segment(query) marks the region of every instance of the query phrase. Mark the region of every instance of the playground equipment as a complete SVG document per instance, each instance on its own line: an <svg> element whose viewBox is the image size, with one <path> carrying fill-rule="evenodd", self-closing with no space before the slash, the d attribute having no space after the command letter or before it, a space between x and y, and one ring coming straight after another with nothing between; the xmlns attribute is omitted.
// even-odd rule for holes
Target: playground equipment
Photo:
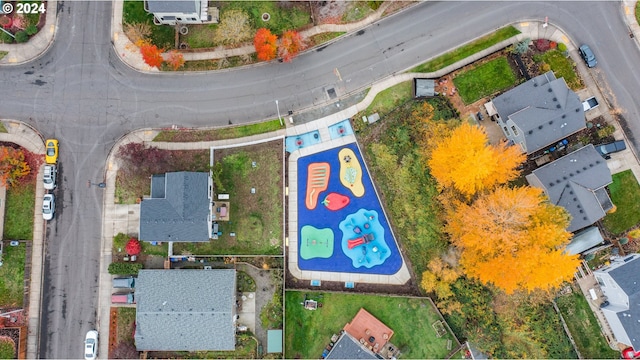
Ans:
<svg viewBox="0 0 640 360"><path fill-rule="evenodd" d="M363 245L371 242L376 239L373 233L367 233L369 234L364 234L364 235L357 238L348 240L348 249L352 249L357 246Z"/></svg>

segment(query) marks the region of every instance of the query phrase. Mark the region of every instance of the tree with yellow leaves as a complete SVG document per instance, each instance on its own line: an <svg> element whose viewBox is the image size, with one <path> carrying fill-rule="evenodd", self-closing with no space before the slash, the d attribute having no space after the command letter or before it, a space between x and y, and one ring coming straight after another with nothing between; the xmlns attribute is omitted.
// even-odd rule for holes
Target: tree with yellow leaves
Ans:
<svg viewBox="0 0 640 360"><path fill-rule="evenodd" d="M508 147L505 143L495 146L489 145L487 135L481 127L465 123L454 129L448 137L439 140L428 161L428 165L433 175L441 187L452 187L467 198L470 198L480 191L492 188L497 185L502 184L514 179L518 174L516 167L525 160L525 155L515 146Z"/></svg>
<svg viewBox="0 0 640 360"><path fill-rule="evenodd" d="M447 229L453 243L461 252L460 265L464 273L469 277L475 278L486 284L492 284L510 294L517 290L532 291L536 289L550 290L571 279L579 263L578 257L566 254L564 250L571 236L566 230L570 217L563 208L549 203L541 189L530 187L520 187L516 188L498 187L492 192L481 195L472 205L462 204L449 213Z"/></svg>

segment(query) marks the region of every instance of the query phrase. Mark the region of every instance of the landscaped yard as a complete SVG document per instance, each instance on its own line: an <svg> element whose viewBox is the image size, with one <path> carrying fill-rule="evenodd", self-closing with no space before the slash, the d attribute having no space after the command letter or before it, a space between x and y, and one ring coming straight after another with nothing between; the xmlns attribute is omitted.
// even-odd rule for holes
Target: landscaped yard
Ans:
<svg viewBox="0 0 640 360"><path fill-rule="evenodd" d="M24 276L25 264L26 248L25 244L21 242L19 246L9 246L9 241L5 241L2 258L3 265L0 268L0 308L19 307L23 306L24 284Z"/></svg>
<svg viewBox="0 0 640 360"><path fill-rule="evenodd" d="M612 359L619 358L620 353L611 349L608 344L601 331L593 312L584 296L578 288L572 287L572 293L558 297L556 302L583 358L590 359Z"/></svg>
<svg viewBox="0 0 640 360"><path fill-rule="evenodd" d="M32 239L33 233L34 210L35 202L35 180L13 186L7 189L7 196L5 206L4 231L3 239Z"/></svg>
<svg viewBox="0 0 640 360"><path fill-rule="evenodd" d="M612 175L613 183L608 186L611 196L611 198L617 209L614 213L607 214L603 220L604 227L612 233L619 234L623 233L640 222L640 186L630 169L623 172Z"/></svg>
<svg viewBox="0 0 640 360"><path fill-rule="evenodd" d="M486 96L490 96L502 90L513 86L516 82L515 74L509 65L507 59L503 57L500 57L477 66L469 70L462 72L455 77L453 81L462 99L466 104L470 104Z"/></svg>
<svg viewBox="0 0 640 360"><path fill-rule="evenodd" d="M244 11L250 15L250 19L254 26L255 30L262 27L268 28L275 34L279 36L286 30L296 30L311 24L309 5L307 2L292 2L270 1L231 1L223 4L221 17L224 16L223 11L234 9L239 9ZM262 21L262 15L267 12L270 16L269 21Z"/></svg>
<svg viewBox="0 0 640 360"><path fill-rule="evenodd" d="M502 41L518 35L520 32L512 26L507 26L509 27L502 28L493 33L480 38L458 48L450 52L435 58L410 70L410 72L432 72L441 69L445 67L479 52Z"/></svg>
<svg viewBox="0 0 640 360"><path fill-rule="evenodd" d="M584 87L580 78L575 69L575 64L570 58L566 57L563 53L556 49L545 52L542 56L544 62L550 65L552 71L553 71L557 78L563 77L569 88L576 91Z"/></svg>
<svg viewBox="0 0 640 360"><path fill-rule="evenodd" d="M384 90L378 93L371 104L366 111L366 116L377 112L383 114L387 113L412 98L413 94L413 81L407 81L395 85Z"/></svg>
<svg viewBox="0 0 640 360"><path fill-rule="evenodd" d="M218 221L219 229L222 233L219 238L206 243L184 243L174 244L174 254L216 255L237 254L246 254L250 255L265 254L277 255L282 253L283 227L283 145L281 140L239 148L223 149L215 149L214 184L215 194L225 193L230 195L230 204L229 209L230 221Z"/></svg>
<svg viewBox="0 0 640 360"><path fill-rule="evenodd" d="M456 346L456 340L449 331L439 339L431 325L440 319L436 309L427 298L411 298L353 294L323 293L321 299L317 293L310 293L314 299L318 298L323 305L314 311L306 310L301 304L305 297L305 292L287 291L285 295L285 358L318 358L330 341L331 335L339 333L346 323L351 321L362 307L394 331L394 335L388 340L402 351L401 358L414 359L444 359ZM452 350L447 349L447 341L452 340Z"/></svg>
<svg viewBox="0 0 640 360"><path fill-rule="evenodd" d="M268 121L252 124L230 127L205 130L163 130L152 140L159 142L186 142L209 141L238 138L275 131L284 128L280 123L280 119L276 119Z"/></svg>
<svg viewBox="0 0 640 360"><path fill-rule="evenodd" d="M144 2L141 0L124 0L123 11L123 24L124 26L136 24L147 24L150 32L148 39L159 48L167 50L172 49L175 45L175 31L174 27L166 25L157 25L153 24L153 16L144 10Z"/></svg>

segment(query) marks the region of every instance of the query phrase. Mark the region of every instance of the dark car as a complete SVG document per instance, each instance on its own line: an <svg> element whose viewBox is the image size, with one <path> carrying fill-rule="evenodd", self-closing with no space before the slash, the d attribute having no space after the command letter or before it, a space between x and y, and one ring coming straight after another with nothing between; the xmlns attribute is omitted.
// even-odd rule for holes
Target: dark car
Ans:
<svg viewBox="0 0 640 360"><path fill-rule="evenodd" d="M618 140L620 141L616 141L609 143L597 145L596 144L595 148L605 159L609 159L610 158L610 154L613 153L621 151L626 149L626 146L624 141L622 140Z"/></svg>
<svg viewBox="0 0 640 360"><path fill-rule="evenodd" d="M591 68L595 67L597 65L597 61L595 56L589 46L585 44L580 46L579 51L583 59L588 67Z"/></svg>

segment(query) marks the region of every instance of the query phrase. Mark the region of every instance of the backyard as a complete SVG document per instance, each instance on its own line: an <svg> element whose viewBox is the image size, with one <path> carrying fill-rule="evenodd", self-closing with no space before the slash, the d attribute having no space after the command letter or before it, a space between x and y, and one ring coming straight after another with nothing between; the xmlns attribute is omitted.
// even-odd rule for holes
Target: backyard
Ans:
<svg viewBox="0 0 640 360"><path fill-rule="evenodd" d="M229 194L229 221L219 221L219 231L223 233L218 238L205 243L184 243L174 244L174 254L214 255L239 254L248 255L268 254L275 255L282 254L283 230L283 147L282 140L268 142L244 147L215 150L213 174L215 194Z"/></svg>
<svg viewBox="0 0 640 360"><path fill-rule="evenodd" d="M22 242L17 246L9 246L9 241L4 241L4 246L3 253L1 257L3 264L0 268L0 309L7 308L22 307L24 295L24 277L26 250L26 245Z"/></svg>
<svg viewBox="0 0 640 360"><path fill-rule="evenodd" d="M499 57L494 59L473 67L456 75L453 81L461 97L465 104L470 104L484 97L489 96L508 88L513 87L516 83L516 78L514 73L505 57Z"/></svg>
<svg viewBox="0 0 640 360"><path fill-rule="evenodd" d="M364 295L332 293L308 293L312 297L319 300L323 305L314 311L307 310L301 305L307 293L295 291L287 291L285 295L285 312L286 316L285 335L285 358L318 358L329 342L332 335L339 333L343 326L352 320L361 307L365 309L394 331L393 336L388 340L400 349L402 358L415 359L444 358L457 347L457 341L450 331L438 338L432 324L440 320L438 312L428 298L412 298L375 295ZM453 344L449 350L447 346L449 339Z"/></svg>
<svg viewBox="0 0 640 360"><path fill-rule="evenodd" d="M618 235L623 233L636 225L640 222L640 186L631 170L628 170L612 175L613 183L608 186L611 195L611 199L616 207L616 211L612 213L607 214L603 220L603 224L607 230L614 234Z"/></svg>
<svg viewBox="0 0 640 360"><path fill-rule="evenodd" d="M579 288L572 286L572 291L557 298L556 302L572 335L580 353L585 359L614 359L619 357L620 353L611 349L601 332L600 327L587 301Z"/></svg>

